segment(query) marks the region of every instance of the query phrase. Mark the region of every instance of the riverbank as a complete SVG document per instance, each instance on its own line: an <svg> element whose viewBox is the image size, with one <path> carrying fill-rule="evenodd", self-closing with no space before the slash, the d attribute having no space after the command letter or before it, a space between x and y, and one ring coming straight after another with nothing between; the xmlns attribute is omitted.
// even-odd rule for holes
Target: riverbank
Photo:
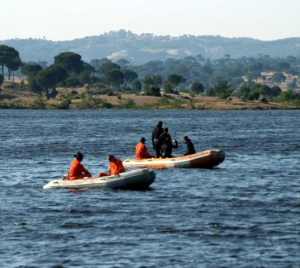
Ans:
<svg viewBox="0 0 300 268"><path fill-rule="evenodd" d="M244 101L238 98L221 99L216 97L200 96L194 96L187 94L176 95L174 94L168 94L158 97L124 93L120 93L112 95L102 94L96 94L83 89L73 90L75 89L58 89L58 95L52 99L48 99L44 96L28 91L9 89L4 89L0 91L0 108L5 109L108 109L112 108L139 109L187 109L210 110L257 110L280 109L300 109L300 104L295 102L280 102L258 101Z"/></svg>

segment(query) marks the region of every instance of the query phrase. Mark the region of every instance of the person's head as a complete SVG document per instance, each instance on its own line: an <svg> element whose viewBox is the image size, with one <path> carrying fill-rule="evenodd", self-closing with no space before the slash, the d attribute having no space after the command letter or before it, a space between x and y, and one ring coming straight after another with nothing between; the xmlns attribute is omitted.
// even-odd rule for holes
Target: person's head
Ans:
<svg viewBox="0 0 300 268"><path fill-rule="evenodd" d="M143 136L140 140L140 142L144 144L146 141L146 140Z"/></svg>
<svg viewBox="0 0 300 268"><path fill-rule="evenodd" d="M74 156L77 160L81 162L83 160L84 156L81 152L77 152Z"/></svg>
<svg viewBox="0 0 300 268"><path fill-rule="evenodd" d="M162 120L161 122L160 120L157 125L157 127L162 128L163 124Z"/></svg>
<svg viewBox="0 0 300 268"><path fill-rule="evenodd" d="M165 127L164 132L168 133L168 128L166 128Z"/></svg>
<svg viewBox="0 0 300 268"><path fill-rule="evenodd" d="M184 137L184 142L186 143L191 141L189 137L187 136Z"/></svg>
<svg viewBox="0 0 300 268"><path fill-rule="evenodd" d="M108 159L110 162L115 160L116 159L114 155L108 155Z"/></svg>

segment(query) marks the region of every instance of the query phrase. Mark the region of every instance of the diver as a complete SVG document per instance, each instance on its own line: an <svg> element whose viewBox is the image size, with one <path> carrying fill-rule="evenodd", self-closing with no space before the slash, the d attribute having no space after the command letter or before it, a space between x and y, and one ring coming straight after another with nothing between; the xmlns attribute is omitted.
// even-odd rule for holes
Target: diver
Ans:
<svg viewBox="0 0 300 268"><path fill-rule="evenodd" d="M164 130L163 129L163 122L161 121L159 121L157 125L153 131L152 134L152 139L153 149L154 149L156 153L156 157L159 158L161 155L161 144L159 143L159 139L162 134Z"/></svg>

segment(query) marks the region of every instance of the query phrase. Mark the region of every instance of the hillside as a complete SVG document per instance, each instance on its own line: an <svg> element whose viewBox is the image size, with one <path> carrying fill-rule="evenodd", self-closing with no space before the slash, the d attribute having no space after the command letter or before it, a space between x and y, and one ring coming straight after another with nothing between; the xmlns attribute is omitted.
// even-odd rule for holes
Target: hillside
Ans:
<svg viewBox="0 0 300 268"><path fill-rule="evenodd" d="M214 59L222 57L227 54L234 58L246 56L257 56L263 54L275 57L300 56L300 38L293 38L270 41L264 41L248 38L227 38L219 36L198 36L186 35L178 37L164 36L158 36L151 34L137 34L121 30L119 31L106 33L101 35L88 37L67 41L52 41L41 39L18 39L4 40L0 42L16 48L20 52L21 56L24 61L44 61L51 62L54 56L64 51L72 51L78 53L83 56L84 60L89 61L96 58L108 57L112 59L128 58L132 63L139 64L154 60L164 60L168 58L183 58L189 56L201 55L205 57Z"/></svg>

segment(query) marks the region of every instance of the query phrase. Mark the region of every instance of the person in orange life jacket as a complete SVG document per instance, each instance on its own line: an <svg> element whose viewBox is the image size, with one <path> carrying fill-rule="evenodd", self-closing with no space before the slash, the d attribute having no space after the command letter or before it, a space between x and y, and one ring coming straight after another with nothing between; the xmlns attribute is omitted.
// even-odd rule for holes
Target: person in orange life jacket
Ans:
<svg viewBox="0 0 300 268"><path fill-rule="evenodd" d="M111 155L108 156L109 164L109 169L108 173L100 173L99 175L100 177L107 176L113 176L118 175L126 171L121 160L116 158L115 156Z"/></svg>
<svg viewBox="0 0 300 268"><path fill-rule="evenodd" d="M148 151L148 150L145 144L146 140L143 136L140 140L140 141L136 146L136 151L135 156L137 160L139 160L151 158L153 157Z"/></svg>
<svg viewBox="0 0 300 268"><path fill-rule="evenodd" d="M84 167L82 163L81 163L84 157L84 155L80 152L74 155L75 158L72 162L70 166L67 179L70 180L74 180L81 179L87 177L92 177L91 173Z"/></svg>

